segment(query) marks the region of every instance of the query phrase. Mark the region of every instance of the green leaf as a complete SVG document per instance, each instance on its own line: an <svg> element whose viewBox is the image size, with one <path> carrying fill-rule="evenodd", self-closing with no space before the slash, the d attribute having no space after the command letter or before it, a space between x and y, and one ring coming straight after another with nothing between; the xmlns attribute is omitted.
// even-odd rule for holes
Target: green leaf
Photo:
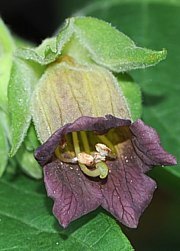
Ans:
<svg viewBox="0 0 180 251"><path fill-rule="evenodd" d="M81 43L89 52L93 60L97 63L110 69L111 71L120 72L128 71L134 69L140 68L144 68L155 64L162 60L166 58L166 51L164 50L158 52L143 48L137 47L132 40L125 35L121 32L114 28L108 23L104 22L104 21L89 17L85 17L81 18L75 18L74 25L75 33L79 39Z"/></svg>
<svg viewBox="0 0 180 251"><path fill-rule="evenodd" d="M52 205L51 201L46 198L44 188L42 183L27 178L23 176L10 176L0 180L1 201L0 214L0 231L1 235L0 242L1 250L6 250L11 249L19 251L54 250L62 250L67 251L71 250L76 251L84 250L89 251L101 251L105 250L124 251L132 251L133 249L121 230L119 225L117 225L113 219L103 213L94 212L72 223L71 226L64 230L59 226L51 212Z"/></svg>
<svg viewBox="0 0 180 251"><path fill-rule="evenodd" d="M10 33L8 29L0 17L0 56L6 53L12 52L14 48L14 43Z"/></svg>
<svg viewBox="0 0 180 251"><path fill-rule="evenodd" d="M10 75L10 73L12 62L12 55L15 45L14 47L14 43L9 31L1 19L0 20L0 107L4 109L4 110L7 109L7 87Z"/></svg>
<svg viewBox="0 0 180 251"><path fill-rule="evenodd" d="M8 113L3 110L0 107L0 157L0 177L2 176L7 166L8 162L8 158L10 138L9 120Z"/></svg>
<svg viewBox="0 0 180 251"><path fill-rule="evenodd" d="M30 104L31 96L35 85L37 81L39 76L38 67L36 66L36 70L25 62L17 58L15 58L13 63L9 85L8 90L8 95L9 109L11 117L12 140L12 146L10 154L12 156L14 155L20 146L25 136L31 121Z"/></svg>
<svg viewBox="0 0 180 251"><path fill-rule="evenodd" d="M0 122L0 157L1 155L0 160L0 177L1 177L5 170L7 164L8 158L9 147L7 135L7 131L5 118L6 120L4 112L0 110L0 119L1 117Z"/></svg>
<svg viewBox="0 0 180 251"><path fill-rule="evenodd" d="M117 1L100 1L92 2L85 8L79 11L79 15L89 15L104 19L116 27L129 36L133 38L137 43L150 48L167 48L168 52L167 60L156 67L144 70L132 72L135 81L141 85L143 92L143 99L144 103L143 118L146 123L154 127L160 134L162 144L166 150L170 152L177 157L178 163L180 160L180 125L180 105L179 101L180 85L180 77L178 65L179 65L179 55L180 33L179 25L180 21L180 6L179 1L161 1L147 0L127 1L121 0ZM172 167L166 167L165 169L177 176L180 177L180 165Z"/></svg>
<svg viewBox="0 0 180 251"><path fill-rule="evenodd" d="M125 74L118 74L117 77L119 84L120 87L125 97L128 104L128 106L130 110L132 120L134 121L141 117L142 113L142 104L141 91L139 85L135 83L131 77L129 75Z"/></svg>

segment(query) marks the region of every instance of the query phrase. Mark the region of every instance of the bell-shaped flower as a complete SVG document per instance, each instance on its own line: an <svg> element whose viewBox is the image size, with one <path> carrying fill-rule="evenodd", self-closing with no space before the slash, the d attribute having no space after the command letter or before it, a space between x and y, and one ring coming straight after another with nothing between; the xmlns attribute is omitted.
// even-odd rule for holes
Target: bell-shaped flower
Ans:
<svg viewBox="0 0 180 251"><path fill-rule="evenodd" d="M70 57L63 57L59 62L51 66L42 77L36 90L33 97L33 117L35 121L37 132L44 143L37 149L35 156L44 171L44 179L48 195L54 200L53 212L62 226L66 227L70 222L86 214L100 206L104 208L117 218L121 222L126 225L133 228L137 226L139 218L144 210L151 201L153 193L156 188L156 182L144 174L155 165L173 165L177 162L174 157L168 153L161 147L159 138L155 130L145 124L140 120L133 122L131 116L126 100L114 76L107 70L101 67L93 65L83 66L78 64Z"/></svg>

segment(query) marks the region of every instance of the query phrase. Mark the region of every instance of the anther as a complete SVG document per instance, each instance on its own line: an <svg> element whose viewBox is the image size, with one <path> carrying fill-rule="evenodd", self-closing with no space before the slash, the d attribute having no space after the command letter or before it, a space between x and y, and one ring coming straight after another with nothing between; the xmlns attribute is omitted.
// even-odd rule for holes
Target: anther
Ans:
<svg viewBox="0 0 180 251"><path fill-rule="evenodd" d="M69 163L73 163L73 164L77 163L77 159L72 152L68 152L70 151L63 153L61 153L59 147L57 147L57 150L56 148L55 153L58 159L59 158L62 162Z"/></svg>
<svg viewBox="0 0 180 251"><path fill-rule="evenodd" d="M108 157L112 159L116 159L116 154L113 150L113 153L112 150L104 144L100 143L97 143L95 146L95 147L99 154L103 157Z"/></svg>
<svg viewBox="0 0 180 251"><path fill-rule="evenodd" d="M94 160L93 156L84 152L80 152L82 153L78 153L77 157L78 163L79 161L82 165L83 164L87 166L92 166L94 164Z"/></svg>
<svg viewBox="0 0 180 251"><path fill-rule="evenodd" d="M111 154L111 149L106 146L107 145L100 143L98 143L95 145L96 151L100 153L100 155L105 157L109 155L110 152Z"/></svg>
<svg viewBox="0 0 180 251"><path fill-rule="evenodd" d="M99 152L93 152L92 155L94 159L94 162L97 163L103 161L107 160L106 159L106 157L101 155Z"/></svg>

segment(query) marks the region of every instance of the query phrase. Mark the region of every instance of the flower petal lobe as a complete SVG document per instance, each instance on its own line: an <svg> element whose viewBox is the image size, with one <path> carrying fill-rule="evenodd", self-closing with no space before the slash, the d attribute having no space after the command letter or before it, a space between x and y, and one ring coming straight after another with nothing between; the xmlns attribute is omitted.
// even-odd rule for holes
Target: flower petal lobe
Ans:
<svg viewBox="0 0 180 251"><path fill-rule="evenodd" d="M126 153L125 151L125 155L121 155L118 159L112 162L108 163L108 165L110 168L110 174L108 177L107 183L102 187L103 201L102 206L117 218L121 222L125 225L129 227L133 228L137 227L139 219L142 213L151 201L153 193L156 188L156 183L152 179L147 176L143 174L140 167L144 166L142 162L135 153L130 141L126 143L126 149L130 149Z"/></svg>
<svg viewBox="0 0 180 251"><path fill-rule="evenodd" d="M58 160L48 164L44 167L44 178L48 195L49 196L54 199L54 203L53 212L63 227L67 227L70 222L91 211L96 209L100 204L101 198L102 196L99 187L98 183L90 180L80 171L77 165L68 166L70 165L63 163Z"/></svg>
<svg viewBox="0 0 180 251"><path fill-rule="evenodd" d="M153 165L175 165L176 161L175 157L165 151L161 146L159 137L156 131L152 128L144 124L142 120L138 120L130 126L130 129L134 136L132 142L136 151L137 155L141 158L146 165L149 166L146 170L146 171Z"/></svg>

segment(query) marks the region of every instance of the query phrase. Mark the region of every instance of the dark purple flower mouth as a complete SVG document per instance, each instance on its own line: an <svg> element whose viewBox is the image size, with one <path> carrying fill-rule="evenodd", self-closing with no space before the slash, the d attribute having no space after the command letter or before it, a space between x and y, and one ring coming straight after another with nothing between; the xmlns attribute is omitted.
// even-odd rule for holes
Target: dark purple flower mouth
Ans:
<svg viewBox="0 0 180 251"><path fill-rule="evenodd" d="M43 145L38 148L35 154L36 159L44 168L44 175L45 183L48 195L54 199L54 206L53 211L62 226L66 227L70 222L91 211L101 206L111 213L122 223L132 228L137 227L138 221L140 216L151 200L153 193L156 188L156 182L144 174L154 165L172 165L176 164L176 159L165 151L161 147L159 138L156 131L139 120L131 124L131 120L120 119L110 115L107 116L94 118L84 116L77 119L74 123L70 123L57 130Z"/></svg>

